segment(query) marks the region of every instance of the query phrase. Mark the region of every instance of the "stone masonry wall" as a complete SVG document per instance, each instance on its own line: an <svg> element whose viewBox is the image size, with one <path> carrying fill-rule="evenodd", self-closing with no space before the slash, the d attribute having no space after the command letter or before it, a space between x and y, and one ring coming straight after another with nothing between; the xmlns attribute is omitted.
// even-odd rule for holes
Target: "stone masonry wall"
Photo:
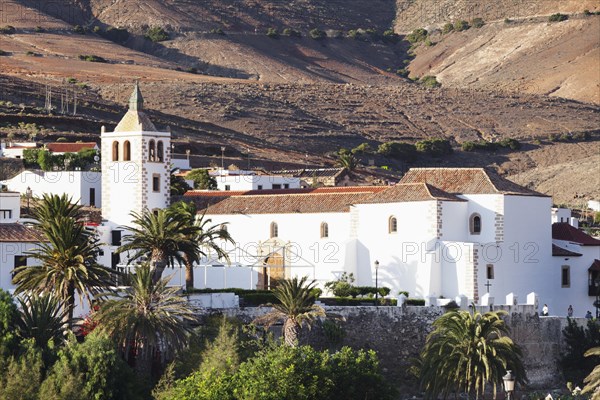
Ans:
<svg viewBox="0 0 600 400"><path fill-rule="evenodd" d="M433 321L446 310L441 307L417 307L411 306L391 307L358 306L360 307L325 307L330 317L339 319L344 328L345 336L341 343L333 344L329 342L320 324L316 324L311 331L304 331L306 341L318 348L331 348L346 345L356 348L368 348L377 351L384 371L398 386L416 391L415 379L408 370L424 345L427 334L431 331ZM511 337L523 349L525 365L532 389L547 389L564 387L557 360L564 347L562 339L562 330L566 325L566 318L552 317L539 317L532 306L523 305L513 306L494 306L494 310L503 309L509 313L505 319L511 330ZM267 312L269 308L250 307L237 309L214 310L206 314L220 313L248 322ZM489 307L478 307L479 312L489 311ZM585 324L585 319L577 320L579 325Z"/></svg>

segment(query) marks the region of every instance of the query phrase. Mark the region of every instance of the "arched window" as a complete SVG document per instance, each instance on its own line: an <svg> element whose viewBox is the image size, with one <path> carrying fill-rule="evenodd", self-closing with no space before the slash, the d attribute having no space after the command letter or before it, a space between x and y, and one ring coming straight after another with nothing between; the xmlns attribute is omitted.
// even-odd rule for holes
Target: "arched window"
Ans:
<svg viewBox="0 0 600 400"><path fill-rule="evenodd" d="M271 238L275 238L278 237L278 226L276 222L272 222L270 226L270 236Z"/></svg>
<svg viewBox="0 0 600 400"><path fill-rule="evenodd" d="M470 233L473 234L480 234L482 228L481 217L479 214L475 213L473 214L472 214L469 221L469 225Z"/></svg>
<svg viewBox="0 0 600 400"><path fill-rule="evenodd" d="M156 153L155 142L154 140L150 140L148 146L148 160L151 161L155 161Z"/></svg>
<svg viewBox="0 0 600 400"><path fill-rule="evenodd" d="M398 226L397 225L397 220L395 216L390 216L388 222L388 229L389 233L396 233L397 231Z"/></svg>
<svg viewBox="0 0 600 400"><path fill-rule="evenodd" d="M165 161L164 160L164 146L162 141L158 141L157 144L157 157L156 161L161 162Z"/></svg>
<svg viewBox="0 0 600 400"><path fill-rule="evenodd" d="M129 141L125 141L123 147L123 161L130 161L131 159L131 146Z"/></svg>
<svg viewBox="0 0 600 400"><path fill-rule="evenodd" d="M119 145L118 141L114 141L112 145L112 160L115 161L119 161Z"/></svg>
<svg viewBox="0 0 600 400"><path fill-rule="evenodd" d="M329 236L329 230L328 225L326 222L322 222L321 224L320 231L320 237L323 238L328 238Z"/></svg>

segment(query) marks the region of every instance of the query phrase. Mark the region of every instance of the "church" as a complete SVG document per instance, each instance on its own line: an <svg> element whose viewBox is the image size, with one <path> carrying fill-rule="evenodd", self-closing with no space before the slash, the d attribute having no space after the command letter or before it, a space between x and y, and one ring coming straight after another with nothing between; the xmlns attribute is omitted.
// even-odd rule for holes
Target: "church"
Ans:
<svg viewBox="0 0 600 400"><path fill-rule="evenodd" d="M540 304L548 304L551 314L564 315L570 304L575 308L575 316L583 316L595 298L600 282L600 242L567 223L559 230L551 221L552 201L550 197L515 184L484 168L413 168L406 173L398 184L391 186L356 186L234 191L188 191L182 199L196 203L200 214L227 228L236 244L227 248L232 263L208 257L197 268L195 288L214 287L271 288L275 280L306 275L321 286L340 277L344 272L353 274L359 286L387 286L393 298L401 291L408 291L411 298L452 299L460 296L478 304L525 303L531 292L536 294ZM129 109L112 133L101 128L101 189L102 223L95 227L104 245L99 262L112 268L126 268L126 255L115 254L124 234L124 226L131 225L131 213L168 207L170 202L171 132L158 131L143 110L143 98L137 84L129 100ZM3 252L0 286L11 290L10 273L23 254L6 254L6 243L19 250L32 247L30 232L19 231L19 236L10 237L18 223L18 218L9 224L0 222L0 242ZM172 284L183 283L181 268L175 268ZM24 244L18 238L28 238Z"/></svg>

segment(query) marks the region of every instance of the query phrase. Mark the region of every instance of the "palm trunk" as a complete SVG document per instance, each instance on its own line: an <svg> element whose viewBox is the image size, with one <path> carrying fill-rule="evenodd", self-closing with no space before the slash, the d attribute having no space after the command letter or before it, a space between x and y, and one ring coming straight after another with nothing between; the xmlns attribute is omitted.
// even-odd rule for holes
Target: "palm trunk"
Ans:
<svg viewBox="0 0 600 400"><path fill-rule="evenodd" d="M73 320L75 304L75 291L74 284L70 282L68 289L68 296L69 296L65 304L67 308L67 313L65 317L67 319L66 324L67 328L72 331L73 324Z"/></svg>
<svg viewBox="0 0 600 400"><path fill-rule="evenodd" d="M155 250L152 255L150 266L153 274L152 279L155 284L162 278L162 275L167 265L167 260L166 260L162 251L157 251Z"/></svg>
<svg viewBox="0 0 600 400"><path fill-rule="evenodd" d="M186 290L189 292L194 289L194 276L193 265L188 255L184 253L183 257L185 265L186 270L185 275Z"/></svg>
<svg viewBox="0 0 600 400"><path fill-rule="evenodd" d="M284 341L285 345L292 347L297 347L299 343L299 335L300 327L295 321L288 317L285 322L283 327L284 331Z"/></svg>

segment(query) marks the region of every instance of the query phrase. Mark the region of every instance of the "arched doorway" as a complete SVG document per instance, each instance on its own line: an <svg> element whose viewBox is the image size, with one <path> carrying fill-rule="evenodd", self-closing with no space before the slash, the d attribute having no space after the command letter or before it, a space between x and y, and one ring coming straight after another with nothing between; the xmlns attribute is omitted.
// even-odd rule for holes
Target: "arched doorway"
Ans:
<svg viewBox="0 0 600 400"><path fill-rule="evenodd" d="M272 253L263 259L263 266L258 275L258 280L257 289L262 290L274 289L285 277L285 260L281 253Z"/></svg>

